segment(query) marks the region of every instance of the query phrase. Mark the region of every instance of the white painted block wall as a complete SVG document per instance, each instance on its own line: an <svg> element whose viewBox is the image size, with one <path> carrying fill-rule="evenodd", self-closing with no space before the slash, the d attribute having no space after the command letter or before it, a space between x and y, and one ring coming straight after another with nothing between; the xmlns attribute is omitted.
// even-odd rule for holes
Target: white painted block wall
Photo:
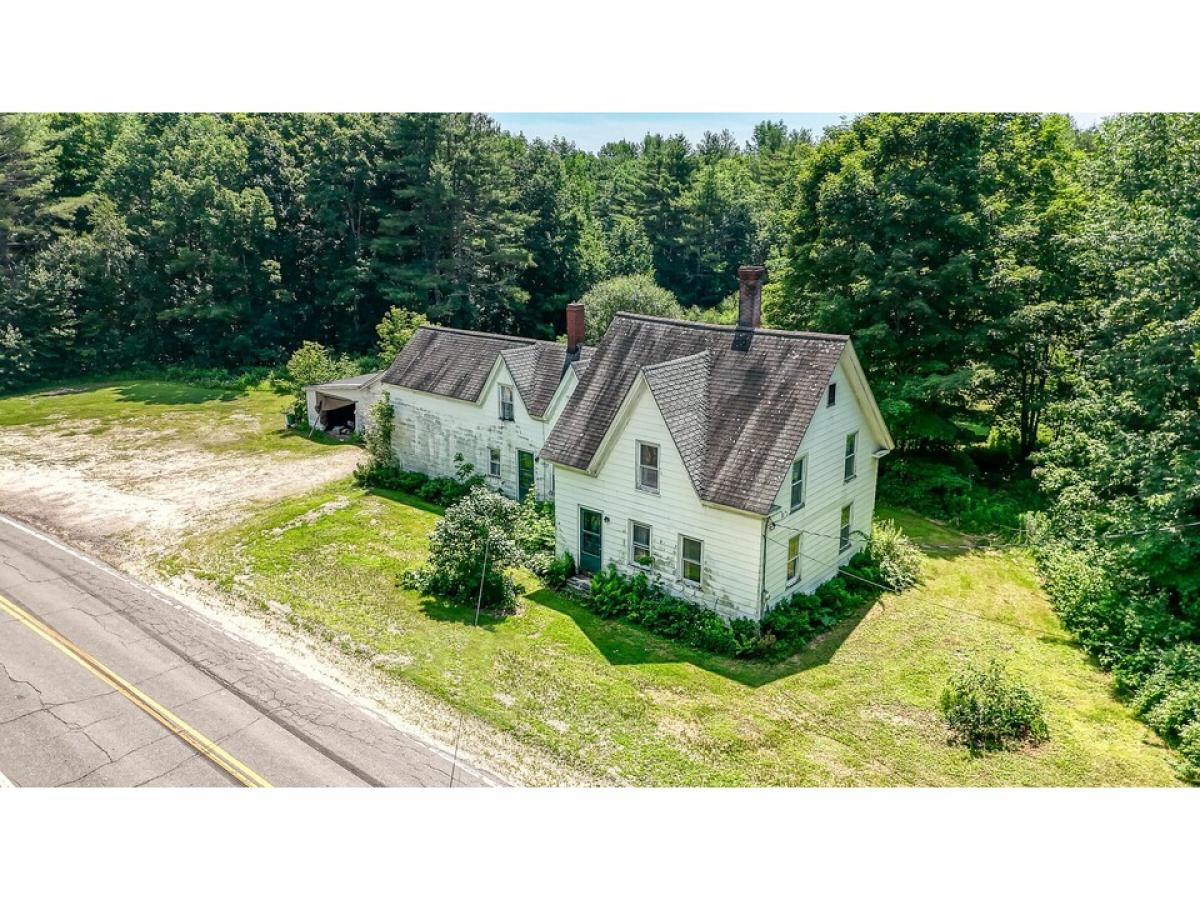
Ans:
<svg viewBox="0 0 1200 900"><path fill-rule="evenodd" d="M455 456L458 452L496 489L515 499L518 495L518 450L525 450L537 456L549 433L552 424L530 417L507 367L501 361L489 376L478 403L429 394L397 386L380 383L378 389L389 393L396 412L393 433L393 443L399 463L404 468L434 476L454 476ZM542 499L554 499L554 480L550 465L536 460L534 468L536 495ZM499 388L502 384L513 388L514 421L500 420ZM497 479L489 475L489 449L497 446L501 451L501 475Z"/></svg>

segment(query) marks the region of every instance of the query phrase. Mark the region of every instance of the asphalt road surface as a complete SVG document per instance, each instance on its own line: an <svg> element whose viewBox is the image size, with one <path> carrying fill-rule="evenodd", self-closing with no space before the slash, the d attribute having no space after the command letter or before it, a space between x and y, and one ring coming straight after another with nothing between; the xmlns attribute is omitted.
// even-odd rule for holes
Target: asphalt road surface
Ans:
<svg viewBox="0 0 1200 900"><path fill-rule="evenodd" d="M475 786L500 782L406 733L191 610L27 526L0 515L0 787L14 786L451 786Z"/></svg>

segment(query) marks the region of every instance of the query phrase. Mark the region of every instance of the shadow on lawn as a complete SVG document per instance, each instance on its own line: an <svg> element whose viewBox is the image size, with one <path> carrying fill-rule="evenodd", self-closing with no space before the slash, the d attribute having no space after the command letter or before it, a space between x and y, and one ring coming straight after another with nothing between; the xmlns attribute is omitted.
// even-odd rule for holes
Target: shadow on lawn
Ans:
<svg viewBox="0 0 1200 900"><path fill-rule="evenodd" d="M475 607L461 604L441 598L426 595L421 598L421 611L431 619L440 622L451 622L475 626ZM487 631L494 631L497 625L505 620L508 616L490 613L486 610L481 610L479 618L478 627Z"/></svg>
<svg viewBox="0 0 1200 900"><path fill-rule="evenodd" d="M787 658L775 660L740 660L697 651L659 637L621 620L602 619L568 597L543 588L528 595L527 599L570 617L606 660L612 665L634 665L684 662L752 688L759 687L800 672L826 664L867 614L873 604L865 604L847 619L813 641L803 650ZM467 623L474 618L472 609Z"/></svg>
<svg viewBox="0 0 1200 900"><path fill-rule="evenodd" d="M139 381L133 383L120 385L115 390L122 402L135 402L151 405L171 406L202 403L214 401L228 402L236 399L246 392L231 388L212 388L178 382Z"/></svg>

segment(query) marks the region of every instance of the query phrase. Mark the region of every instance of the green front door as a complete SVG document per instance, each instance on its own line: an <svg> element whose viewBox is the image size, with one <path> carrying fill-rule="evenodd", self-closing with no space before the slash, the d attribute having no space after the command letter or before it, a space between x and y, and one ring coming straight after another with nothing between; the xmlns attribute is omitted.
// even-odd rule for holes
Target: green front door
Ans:
<svg viewBox="0 0 1200 900"><path fill-rule="evenodd" d="M528 492L534 487L534 455L530 452L522 450L518 452L518 486L519 500L524 501Z"/></svg>
<svg viewBox="0 0 1200 900"><path fill-rule="evenodd" d="M602 548L602 513L580 507L579 567L582 571L591 572L599 572L602 562L601 556Z"/></svg>

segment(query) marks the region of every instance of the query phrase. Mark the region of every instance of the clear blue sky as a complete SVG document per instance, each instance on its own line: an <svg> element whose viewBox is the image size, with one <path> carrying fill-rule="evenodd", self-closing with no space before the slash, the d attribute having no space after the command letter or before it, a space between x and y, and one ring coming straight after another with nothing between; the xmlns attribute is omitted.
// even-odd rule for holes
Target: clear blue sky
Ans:
<svg viewBox="0 0 1200 900"><path fill-rule="evenodd" d="M764 119L783 120L790 127L797 129L807 128L817 137L829 126L851 117L854 113L768 113L530 113L491 113L501 126L514 133L524 133L528 139L564 137L574 142L582 150L595 151L608 142L622 139L639 140L648 132L667 134L683 133L693 144L707 131L730 130L742 144L749 139L754 125ZM1071 113L1079 127L1089 127L1105 114L1100 113Z"/></svg>

